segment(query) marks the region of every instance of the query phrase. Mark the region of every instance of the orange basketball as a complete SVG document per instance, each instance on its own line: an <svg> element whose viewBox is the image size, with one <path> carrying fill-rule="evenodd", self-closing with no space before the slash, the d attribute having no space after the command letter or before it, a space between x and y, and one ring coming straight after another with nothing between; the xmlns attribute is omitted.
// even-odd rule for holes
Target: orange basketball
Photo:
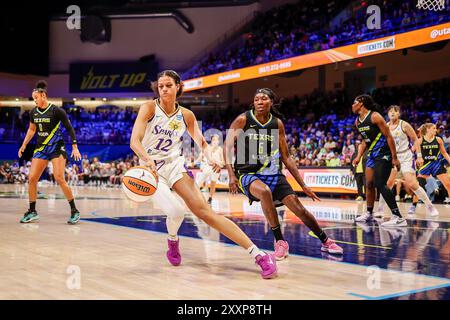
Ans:
<svg viewBox="0 0 450 320"><path fill-rule="evenodd" d="M141 166L137 166L129 169L125 174L123 178L122 184L122 188L127 197L132 200L138 202L143 202L149 200L150 198L156 191L158 183L158 176L151 171L147 167Z"/></svg>

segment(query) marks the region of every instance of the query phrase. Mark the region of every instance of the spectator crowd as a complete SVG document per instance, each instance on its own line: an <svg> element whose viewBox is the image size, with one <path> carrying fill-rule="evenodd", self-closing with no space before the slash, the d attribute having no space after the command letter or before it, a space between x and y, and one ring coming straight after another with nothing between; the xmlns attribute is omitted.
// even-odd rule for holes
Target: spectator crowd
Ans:
<svg viewBox="0 0 450 320"><path fill-rule="evenodd" d="M450 20L450 16L445 10L441 11L420 10L416 8L417 0L383 0L361 1L361 6L353 8L352 14L346 18L335 18L343 8L353 1L317 0L301 0L294 4L288 4L274 8L255 17L246 33L227 48L216 53L211 53L200 62L185 73L184 78L188 79L264 63L328 49L359 42L447 22ZM381 13L381 22L380 29L368 29L367 20L369 16L366 12L369 5L379 5ZM449 8L449 1L445 0L447 5Z"/></svg>

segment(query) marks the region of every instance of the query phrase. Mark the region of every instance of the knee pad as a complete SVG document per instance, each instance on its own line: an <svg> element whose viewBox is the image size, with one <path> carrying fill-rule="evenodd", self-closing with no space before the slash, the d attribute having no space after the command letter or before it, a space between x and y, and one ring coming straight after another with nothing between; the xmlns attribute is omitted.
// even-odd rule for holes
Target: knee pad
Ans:
<svg viewBox="0 0 450 320"><path fill-rule="evenodd" d="M157 203L164 213L167 216L172 219L184 219L185 209L183 205L179 200L170 190L165 184L159 183L157 190L153 197L154 203Z"/></svg>

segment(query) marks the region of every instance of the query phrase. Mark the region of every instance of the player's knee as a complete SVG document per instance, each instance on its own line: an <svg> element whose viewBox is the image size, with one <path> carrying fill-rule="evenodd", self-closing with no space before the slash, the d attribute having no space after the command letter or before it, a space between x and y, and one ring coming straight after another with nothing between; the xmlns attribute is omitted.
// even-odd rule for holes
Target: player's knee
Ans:
<svg viewBox="0 0 450 320"><path fill-rule="evenodd" d="M267 200L272 201L272 193L269 187L265 186L261 191L260 193L261 197L261 200Z"/></svg>
<svg viewBox="0 0 450 320"><path fill-rule="evenodd" d="M209 207L206 205L207 206L202 206L195 211L196 216L202 220L209 225L211 224L214 219L214 216Z"/></svg>
<svg viewBox="0 0 450 320"><path fill-rule="evenodd" d="M62 184L66 183L66 182L63 175L54 175L55 180L58 185L62 185Z"/></svg>
<svg viewBox="0 0 450 320"><path fill-rule="evenodd" d="M373 180L367 180L366 183L366 188L370 189L374 189L375 187L375 181Z"/></svg>
<svg viewBox="0 0 450 320"><path fill-rule="evenodd" d="M37 183L39 179L40 178L36 175L30 175L29 178L29 184L37 184Z"/></svg>

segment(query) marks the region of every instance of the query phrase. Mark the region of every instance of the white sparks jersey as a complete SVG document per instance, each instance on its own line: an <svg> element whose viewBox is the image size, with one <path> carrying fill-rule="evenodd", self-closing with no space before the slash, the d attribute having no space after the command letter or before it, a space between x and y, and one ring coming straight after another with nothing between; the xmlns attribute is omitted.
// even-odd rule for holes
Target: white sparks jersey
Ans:
<svg viewBox="0 0 450 320"><path fill-rule="evenodd" d="M156 105L155 109L155 113L152 119L148 122L142 143L145 149L152 159L156 161L158 160L173 159L180 156L182 145L182 137L186 130L186 126L181 108L177 103L177 110L170 116L168 116L159 104L159 99L154 100Z"/></svg>
<svg viewBox="0 0 450 320"><path fill-rule="evenodd" d="M394 140L397 153L403 153L409 150L410 150L410 145L409 138L402 128L403 122L403 120L400 120L399 123L395 129L391 129L391 133L393 137Z"/></svg>

